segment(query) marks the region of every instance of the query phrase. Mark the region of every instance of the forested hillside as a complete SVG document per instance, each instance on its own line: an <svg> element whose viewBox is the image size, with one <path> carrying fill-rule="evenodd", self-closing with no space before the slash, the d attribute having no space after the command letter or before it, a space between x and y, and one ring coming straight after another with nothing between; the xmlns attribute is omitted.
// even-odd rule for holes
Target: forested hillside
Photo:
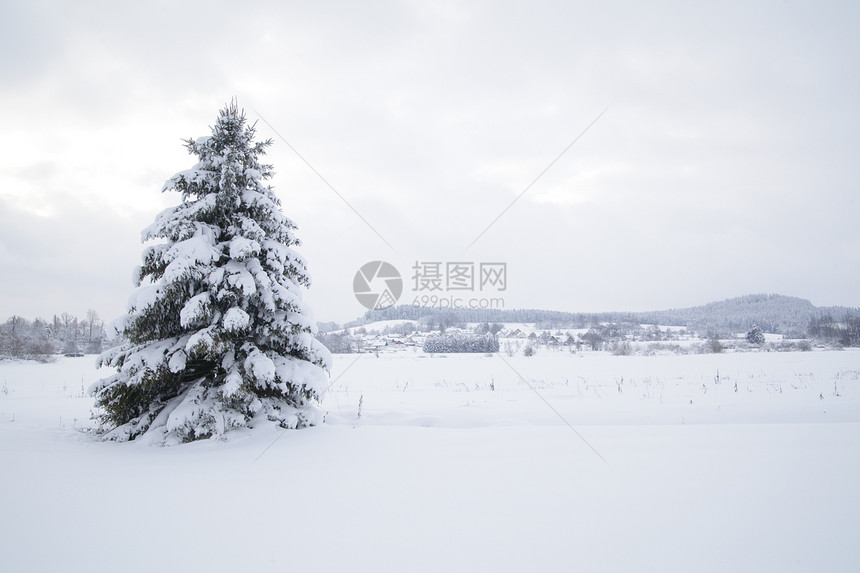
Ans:
<svg viewBox="0 0 860 573"><path fill-rule="evenodd" d="M380 320L406 319L416 321L435 321L447 324L487 322L510 323L515 322L534 323L543 328L586 328L599 323L638 324L685 326L688 330L705 335L718 335L748 331L755 324L766 332L779 333L791 337L830 335L848 332L855 339L860 309L845 307L817 307L805 299L773 294L757 294L739 297L692 307L655 311L624 313L620 312L578 313L530 309L443 309L404 305L369 312L349 326L357 326Z"/></svg>

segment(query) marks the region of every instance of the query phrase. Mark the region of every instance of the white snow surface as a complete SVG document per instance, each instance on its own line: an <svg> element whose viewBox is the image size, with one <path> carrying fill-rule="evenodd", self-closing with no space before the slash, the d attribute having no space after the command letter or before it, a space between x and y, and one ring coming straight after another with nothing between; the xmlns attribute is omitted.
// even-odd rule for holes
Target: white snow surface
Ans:
<svg viewBox="0 0 860 573"><path fill-rule="evenodd" d="M427 356L419 351L392 355L336 355L323 405L329 411L326 425L288 432L261 421L255 430L237 430L227 442L205 441L162 449L141 443L103 443L84 432L92 402L83 389L110 372L94 370L92 358L61 358L54 364L0 362L0 571L153 571L566 572L570 571L749 572L860 572L856 535L860 528L860 351L852 351L623 357L600 353L540 352L532 358L476 355Z"/></svg>
<svg viewBox="0 0 860 573"><path fill-rule="evenodd" d="M246 371L252 374L255 378L261 382L268 383L273 381L275 377L275 365L271 358L262 353L258 350L254 348L245 360L244 365Z"/></svg>
<svg viewBox="0 0 860 573"><path fill-rule="evenodd" d="M237 236L230 241L229 248L229 254L231 258L238 260L243 260L249 257L258 255L261 249L260 244L256 241L241 236Z"/></svg>
<svg viewBox="0 0 860 573"><path fill-rule="evenodd" d="M216 245L216 240L212 234L211 230L201 225L199 233L183 241L177 242L169 248L165 258L171 261L165 270L162 279L167 283L173 282L180 279L197 266L202 265L208 265L219 258L221 254Z"/></svg>
<svg viewBox="0 0 860 573"><path fill-rule="evenodd" d="M206 310L210 302L210 296L208 292L203 292L191 298L185 304L180 312L180 323L182 327L189 327L205 316Z"/></svg>
<svg viewBox="0 0 860 573"><path fill-rule="evenodd" d="M234 331L241 330L248 327L250 323L250 317L247 312L237 307L233 307L226 312L222 320L224 328L229 332Z"/></svg>

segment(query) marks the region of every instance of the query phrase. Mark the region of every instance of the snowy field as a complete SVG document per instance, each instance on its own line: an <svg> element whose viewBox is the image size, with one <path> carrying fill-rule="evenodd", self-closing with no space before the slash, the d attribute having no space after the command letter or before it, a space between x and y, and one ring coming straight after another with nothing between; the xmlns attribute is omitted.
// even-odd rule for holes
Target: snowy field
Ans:
<svg viewBox="0 0 860 573"><path fill-rule="evenodd" d="M97 377L92 358L62 358L54 364L0 362L0 571L285 571L450 572L605 571L860 572L860 485L860 351L623 357L600 353L543 352L531 358L475 355L428 356L408 351L397 355L337 355L324 405L329 413L326 426L286 433L272 427L237 435L226 443L197 443L170 448L95 442L85 431L92 400L82 392Z"/></svg>

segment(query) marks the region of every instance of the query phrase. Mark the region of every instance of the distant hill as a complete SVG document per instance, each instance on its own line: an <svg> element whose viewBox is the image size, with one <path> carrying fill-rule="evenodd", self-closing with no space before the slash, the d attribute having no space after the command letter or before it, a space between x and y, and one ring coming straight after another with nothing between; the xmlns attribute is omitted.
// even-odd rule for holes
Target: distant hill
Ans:
<svg viewBox="0 0 860 573"><path fill-rule="evenodd" d="M639 313L642 323L684 325L689 329L699 332L710 330L739 332L747 330L754 325L761 327L764 331L785 333L804 330L812 319L821 317L822 312L809 301L801 298L772 294L757 294L744 296L693 307L652 312Z"/></svg>
<svg viewBox="0 0 860 573"><path fill-rule="evenodd" d="M766 332L803 335L811 321L841 321L860 316L860 309L845 307L816 307L808 300L776 294L754 294L693 307L633 313L610 312L596 313L578 313L529 309L442 309L401 305L382 310L370 311L348 326L355 326L383 320L443 321L447 324L487 322L509 323L514 322L539 324L543 328L585 328L591 325L605 322L683 326L694 332L719 334L746 331L756 324Z"/></svg>

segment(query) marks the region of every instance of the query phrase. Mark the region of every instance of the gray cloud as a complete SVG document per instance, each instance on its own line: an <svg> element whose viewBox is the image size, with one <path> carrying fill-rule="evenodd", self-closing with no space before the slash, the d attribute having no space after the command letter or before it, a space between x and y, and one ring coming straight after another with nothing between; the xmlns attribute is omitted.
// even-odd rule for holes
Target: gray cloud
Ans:
<svg viewBox="0 0 860 573"><path fill-rule="evenodd" d="M44 217L21 210L0 198L0 266L3 270L3 280L0 284L0 317L14 314L47 317L64 312L71 312L82 316L91 307L109 319L124 311L125 298L131 291L131 270L139 261L139 220L119 218L109 211L69 201L56 206L59 216Z"/></svg>
<svg viewBox="0 0 860 573"><path fill-rule="evenodd" d="M280 141L270 150L285 211L298 222L315 283L309 296L319 318L345 320L362 311L350 294L351 274L368 259L389 258L406 271L415 259L508 260L512 272L508 306L543 306L574 310L643 309L698 303L749 292L770 291L807 297L819 304L860 304L855 288L858 262L856 133L860 125L860 42L856 34L860 10L854 3L724 3L702 6L679 2L620 3L418 2L393 1L365 3L215 3L12 5L3 40L17 57L4 60L3 123L3 261L21 280L52 284L65 275L102 292L103 306L120 310L128 293L128 272L138 260L138 231L176 197L159 195L163 179L192 164L179 139L205 134L219 107L235 93L253 120L260 112L396 247L393 253ZM607 105L609 112L467 253L463 248ZM7 287L3 310L22 313L33 297L27 289ZM39 301L88 300L87 288L40 290ZM86 261L101 248L113 248L95 264ZM39 206L51 212L49 218L31 215ZM275 137L262 123L260 136Z"/></svg>

